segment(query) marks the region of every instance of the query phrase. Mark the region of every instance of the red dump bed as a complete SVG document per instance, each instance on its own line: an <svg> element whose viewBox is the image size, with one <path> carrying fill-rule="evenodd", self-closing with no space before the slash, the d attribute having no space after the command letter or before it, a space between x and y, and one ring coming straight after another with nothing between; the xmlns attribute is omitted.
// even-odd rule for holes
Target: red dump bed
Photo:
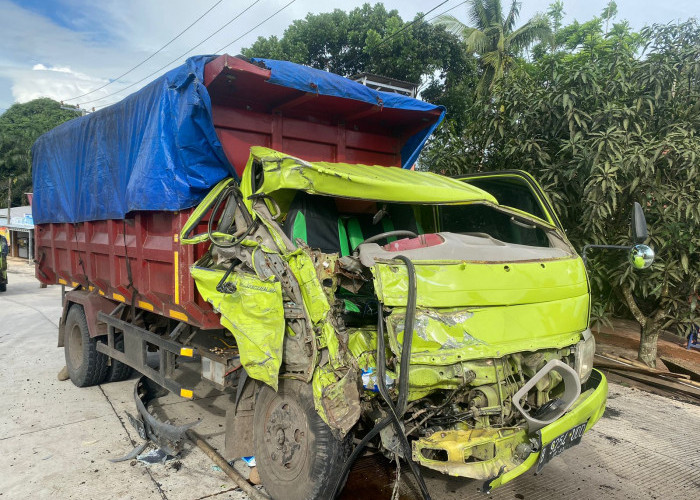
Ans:
<svg viewBox="0 0 700 500"><path fill-rule="evenodd" d="M246 163L250 145L266 146L312 161L325 161L378 164L389 166L401 166L400 152L407 139L440 116L440 111L431 112L391 109L339 97L309 93L269 83L270 71L237 58L225 55L210 61L205 68L205 83L211 98L214 124L228 158L240 175ZM91 290L113 300L126 303L204 328L220 328L218 317L197 293L188 269L208 248L207 242L196 246L180 245L178 236L192 209L176 212L135 212L124 219L76 223L51 223L36 225L36 275L45 284L59 284Z"/></svg>

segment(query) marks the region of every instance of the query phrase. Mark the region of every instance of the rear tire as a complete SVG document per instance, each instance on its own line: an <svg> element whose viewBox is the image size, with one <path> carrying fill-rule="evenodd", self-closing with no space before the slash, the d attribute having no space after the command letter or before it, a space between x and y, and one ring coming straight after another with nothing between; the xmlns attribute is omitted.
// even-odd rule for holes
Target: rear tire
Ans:
<svg viewBox="0 0 700 500"><path fill-rule="evenodd" d="M4 283L2 284L0 284L0 292L6 292L6 284Z"/></svg>
<svg viewBox="0 0 700 500"><path fill-rule="evenodd" d="M311 384L289 379L282 379L277 393L265 384L259 394L255 405L254 436L257 466L263 485L272 498L278 500L305 500L330 499L344 464L351 452L352 437L350 433L341 441L335 438L330 429L315 410Z"/></svg>
<svg viewBox="0 0 700 500"><path fill-rule="evenodd" d="M110 360L105 379L105 383L122 381L127 379L133 374L133 368L125 364L112 358ZM116 334L114 340L114 345L115 349L124 352L124 341L123 334Z"/></svg>
<svg viewBox="0 0 700 500"><path fill-rule="evenodd" d="M107 375L107 356L97 351L98 340L90 337L86 317L82 306L75 304L70 307L66 318L64 348L66 364L71 381L78 387L86 387L101 383Z"/></svg>

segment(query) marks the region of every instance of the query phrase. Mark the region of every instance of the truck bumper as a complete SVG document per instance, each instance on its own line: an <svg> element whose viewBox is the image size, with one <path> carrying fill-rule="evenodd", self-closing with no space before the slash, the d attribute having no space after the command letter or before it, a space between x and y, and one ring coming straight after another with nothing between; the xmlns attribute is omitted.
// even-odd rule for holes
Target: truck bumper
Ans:
<svg viewBox="0 0 700 500"><path fill-rule="evenodd" d="M413 460L424 466L451 475L481 479L485 481L482 491L487 492L512 480L536 465L542 448L567 431L586 422L585 433L601 418L605 408L608 390L607 380L602 373L594 369L588 380L582 387L581 393L568 412L552 423L529 435L524 428L477 429L437 432L429 437L419 439L413 442Z"/></svg>

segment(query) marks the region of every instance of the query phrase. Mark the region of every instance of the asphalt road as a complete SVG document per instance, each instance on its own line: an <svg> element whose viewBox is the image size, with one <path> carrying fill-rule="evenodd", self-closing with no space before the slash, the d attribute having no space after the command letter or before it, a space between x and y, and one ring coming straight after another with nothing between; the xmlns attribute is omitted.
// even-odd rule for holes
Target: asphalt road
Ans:
<svg viewBox="0 0 700 500"><path fill-rule="evenodd" d="M168 499L246 499L198 448L188 447L177 461L147 466L139 462L111 463L108 459L126 454L140 439L127 422L125 411L136 413L132 398L134 379L80 390L69 381L59 382L56 376L64 364L63 350L56 347L58 318L61 310L59 286L40 289L31 268L12 260L7 293L0 294L0 406L0 497L11 499ZM581 444L551 461L540 474L528 473L488 495L495 499L700 499L700 407L612 384L606 414L592 431L585 435ZM161 409L176 423L203 419L196 429L214 446L223 449L226 397L212 390L201 392L193 402L173 396L166 397ZM366 458L357 466L350 479L344 498L390 498L395 471L380 459ZM486 496L476 491L480 483L425 471L433 500L479 499ZM402 499L418 498L405 464L401 471ZM245 474L248 468L236 463Z"/></svg>

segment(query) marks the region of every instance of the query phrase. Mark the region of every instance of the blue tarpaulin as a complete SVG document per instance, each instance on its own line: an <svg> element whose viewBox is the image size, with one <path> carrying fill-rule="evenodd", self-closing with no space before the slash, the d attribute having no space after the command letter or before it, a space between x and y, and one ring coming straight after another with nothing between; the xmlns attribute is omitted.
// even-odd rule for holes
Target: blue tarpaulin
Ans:
<svg viewBox="0 0 700 500"><path fill-rule="evenodd" d="M445 114L445 108L399 94L379 91L332 73L296 64L291 62L259 58L254 58L253 61L263 63L271 72L269 82L307 92L356 100L385 108L421 111L426 112L437 110L442 111L439 119L408 139L401 151L402 166L409 169L415 162L426 141L443 119Z"/></svg>
<svg viewBox="0 0 700 500"><path fill-rule="evenodd" d="M215 56L196 56L114 105L62 124L39 138L33 148L33 217L36 224L55 222L81 222L91 220L121 219L131 211L180 210L197 205L212 187L225 177L236 175L223 150L212 121L210 96L203 82L204 65ZM403 167L412 166L425 142L444 116L444 109L409 97L374 90L340 76L284 61L259 60L271 70L270 83L325 95L347 98L391 108L429 112L440 108L442 114L437 122L430 124L408 140L401 153Z"/></svg>

